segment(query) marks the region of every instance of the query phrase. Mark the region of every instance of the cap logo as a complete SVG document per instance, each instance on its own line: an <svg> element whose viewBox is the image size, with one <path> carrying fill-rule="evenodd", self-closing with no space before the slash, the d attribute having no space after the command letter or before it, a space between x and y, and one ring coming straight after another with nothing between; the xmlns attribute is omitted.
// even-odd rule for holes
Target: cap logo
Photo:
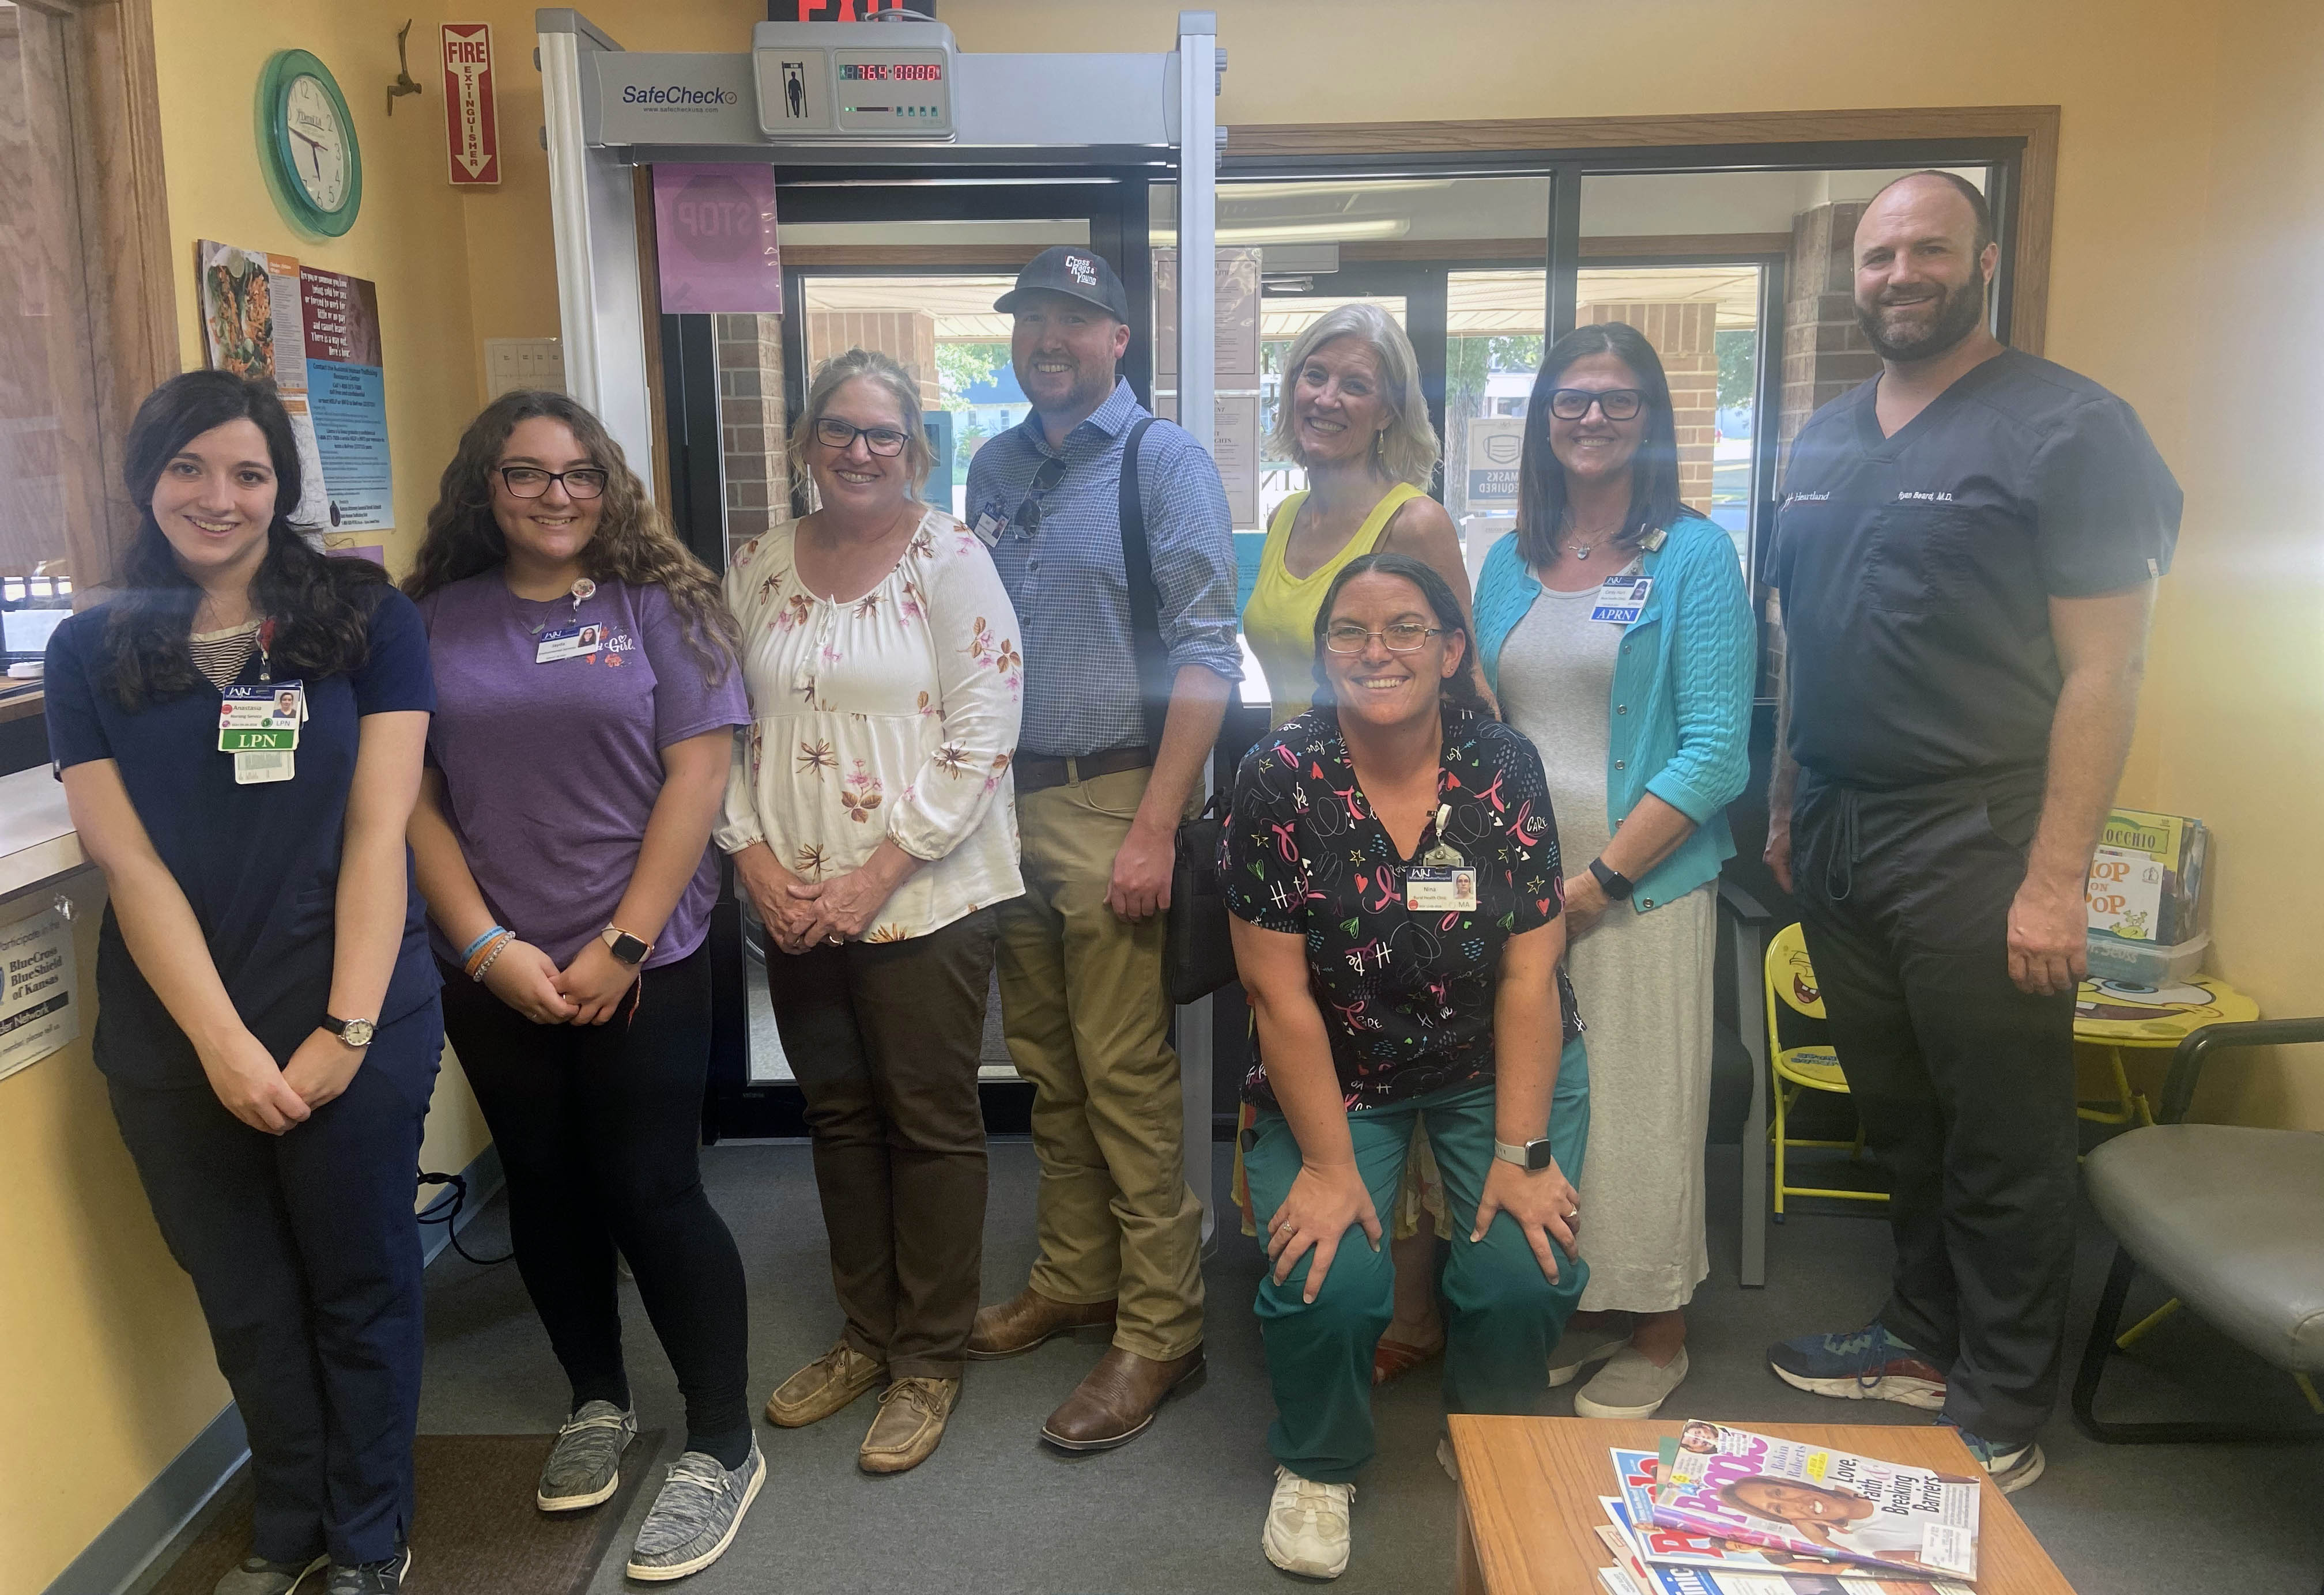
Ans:
<svg viewBox="0 0 2324 1595"><path fill-rule="evenodd" d="M1065 267L1075 282L1081 286L1094 289L1098 287L1098 279L1093 260L1068 254L1065 258Z"/></svg>

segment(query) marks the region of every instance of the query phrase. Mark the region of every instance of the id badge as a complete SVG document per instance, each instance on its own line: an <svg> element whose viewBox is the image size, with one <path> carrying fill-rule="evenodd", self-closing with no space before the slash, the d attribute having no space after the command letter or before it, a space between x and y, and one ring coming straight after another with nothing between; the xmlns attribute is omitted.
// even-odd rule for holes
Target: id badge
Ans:
<svg viewBox="0 0 2324 1595"><path fill-rule="evenodd" d="M237 784L266 784L290 780L295 778L295 752L285 751L238 751L235 753L235 779Z"/></svg>
<svg viewBox="0 0 2324 1595"><path fill-rule="evenodd" d="M594 623L570 625L540 632L536 652L536 663L547 663L571 658L592 658L603 644L604 626Z"/></svg>
<svg viewBox="0 0 2324 1595"><path fill-rule="evenodd" d="M1651 576L1640 576L1611 577L1602 585L1590 615L1591 621L1628 625L1637 620L1648 599L1654 583Z"/></svg>
<svg viewBox="0 0 2324 1595"><path fill-rule="evenodd" d="M1473 867L1421 866L1406 869L1405 879L1405 899L1408 909L1425 912L1471 912L1477 908L1477 871Z"/></svg>
<svg viewBox="0 0 2324 1595"><path fill-rule="evenodd" d="M296 730L308 717L303 682L292 680L232 686L221 690L220 730Z"/></svg>
<svg viewBox="0 0 2324 1595"><path fill-rule="evenodd" d="M975 536L990 549L996 547L1007 527L1006 520L997 516L989 510L979 513L972 530Z"/></svg>

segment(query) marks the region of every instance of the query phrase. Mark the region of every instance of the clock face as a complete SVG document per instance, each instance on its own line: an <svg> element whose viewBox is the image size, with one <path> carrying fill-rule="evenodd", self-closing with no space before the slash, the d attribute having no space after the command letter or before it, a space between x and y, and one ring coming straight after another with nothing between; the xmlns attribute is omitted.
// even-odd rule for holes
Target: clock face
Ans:
<svg viewBox="0 0 2324 1595"><path fill-rule="evenodd" d="M336 212L346 199L349 183L348 135L333 99L320 79L309 73L294 78L282 104L283 127L288 135L295 178L310 202L320 211Z"/></svg>

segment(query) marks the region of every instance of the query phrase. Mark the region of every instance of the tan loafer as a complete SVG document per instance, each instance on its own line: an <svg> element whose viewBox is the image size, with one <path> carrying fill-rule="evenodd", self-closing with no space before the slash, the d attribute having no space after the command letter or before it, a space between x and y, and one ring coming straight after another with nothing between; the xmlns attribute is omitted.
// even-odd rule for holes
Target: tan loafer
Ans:
<svg viewBox="0 0 2324 1595"><path fill-rule="evenodd" d="M788 1428L806 1426L838 1412L881 1380L885 1365L858 1352L843 1340L824 1356L796 1372L772 1393L765 1409L768 1419L775 1424Z"/></svg>
<svg viewBox="0 0 2324 1595"><path fill-rule="evenodd" d="M961 1379L914 1377L897 1379L881 1395L877 1414L860 1449L859 1466L864 1471L876 1474L899 1473L918 1465L936 1451L962 1388Z"/></svg>
<svg viewBox="0 0 2324 1595"><path fill-rule="evenodd" d="M1204 1371L1204 1351L1200 1346L1178 1359L1157 1360L1112 1347L1043 1426L1040 1437L1060 1449L1080 1452L1110 1449L1128 1443L1149 1426L1161 1402Z"/></svg>
<svg viewBox="0 0 2324 1595"><path fill-rule="evenodd" d="M1116 1319L1116 1303L1111 1300L1090 1304L1072 1304L1055 1301L1028 1286L1010 1302L980 1309L975 1316L964 1352L972 1360L997 1360L1027 1352L1055 1336L1076 1329L1111 1325Z"/></svg>

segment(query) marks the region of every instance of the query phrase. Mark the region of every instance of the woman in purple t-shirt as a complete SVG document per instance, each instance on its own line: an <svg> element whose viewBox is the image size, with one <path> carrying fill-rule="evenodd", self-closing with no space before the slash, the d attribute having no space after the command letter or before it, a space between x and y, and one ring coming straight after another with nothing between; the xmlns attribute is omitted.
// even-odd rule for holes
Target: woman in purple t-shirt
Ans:
<svg viewBox="0 0 2324 1595"><path fill-rule="evenodd" d="M764 1476L745 1398L746 1300L740 1254L698 1177L698 1125L711 1039L711 970L704 941L719 877L706 847L731 761L734 727L749 723L732 622L714 578L678 541L597 419L562 394L518 391L493 401L469 427L447 470L407 589L428 623L439 705L410 839L446 982L446 1029L489 1120L507 1176L515 1258L573 1390L573 1409L542 1471L536 1502L545 1511L584 1509L612 1498L635 1422L621 1348L615 1251L627 1258L686 1401L688 1443L639 1533L627 1568L633 1579L671 1580L707 1565L724 1551Z"/></svg>

